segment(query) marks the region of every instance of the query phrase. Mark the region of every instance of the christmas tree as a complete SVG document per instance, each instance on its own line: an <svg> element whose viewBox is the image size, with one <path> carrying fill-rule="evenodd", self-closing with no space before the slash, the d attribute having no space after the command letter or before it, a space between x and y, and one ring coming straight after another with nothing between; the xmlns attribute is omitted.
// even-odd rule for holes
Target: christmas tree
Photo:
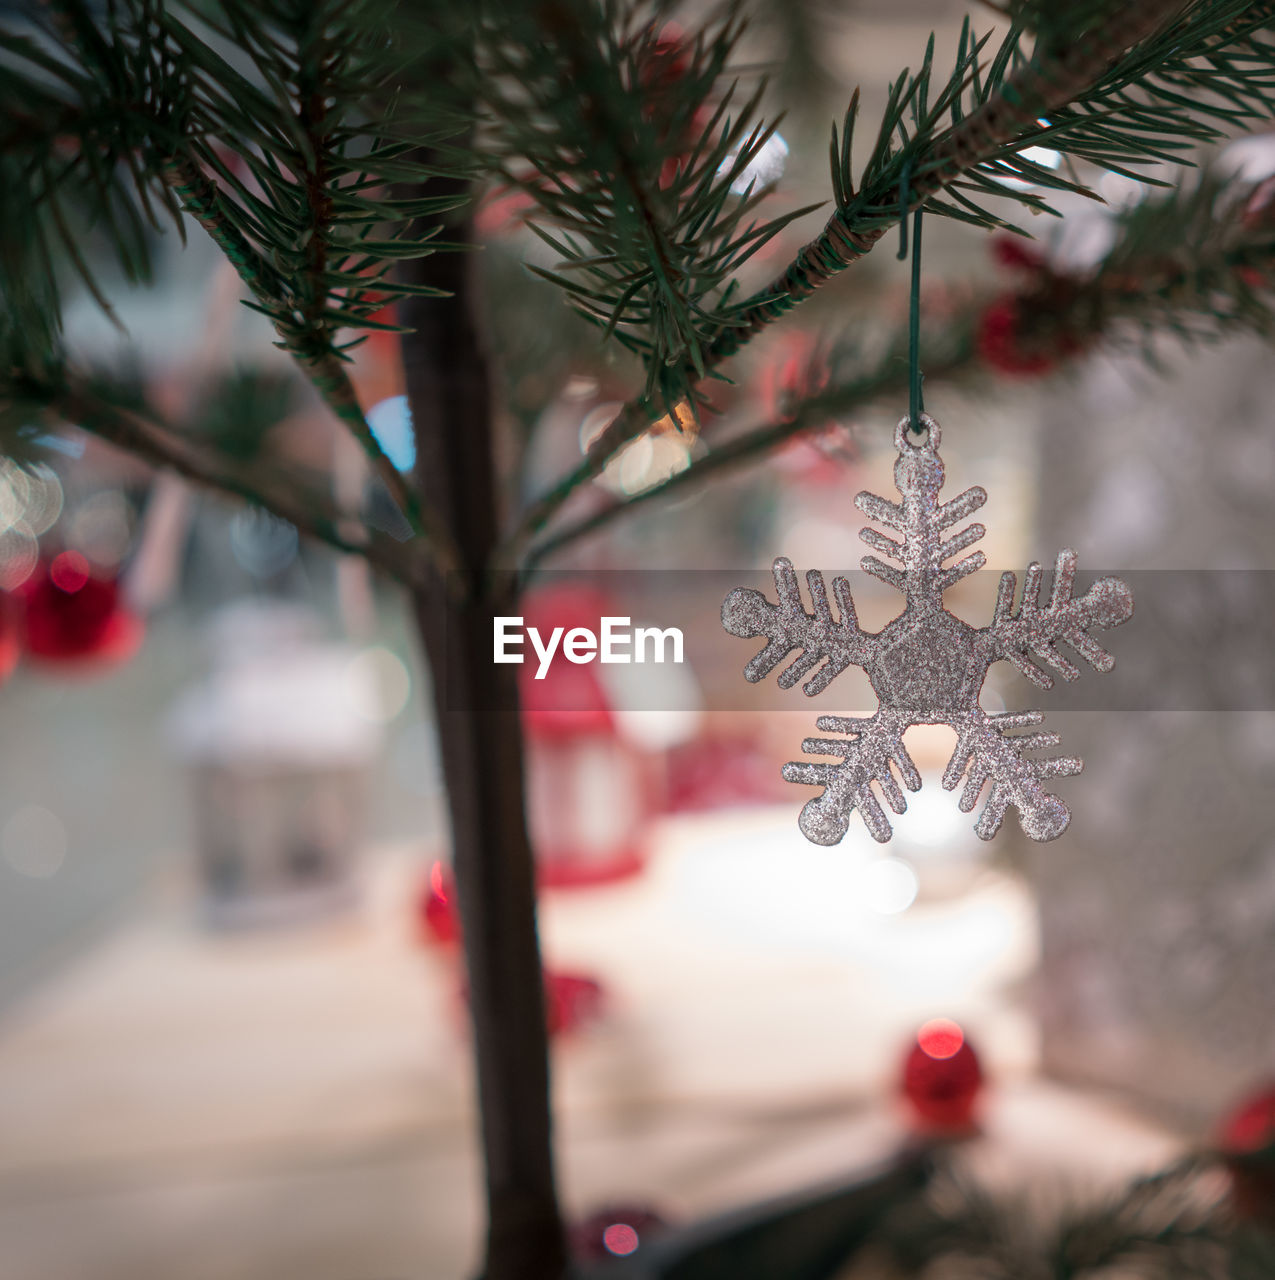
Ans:
<svg viewBox="0 0 1275 1280"><path fill-rule="evenodd" d="M929 384L988 370L1035 376L1111 341L1154 351L1158 334L1197 338L1270 326L1275 227L1269 189L1194 163L1212 143L1267 126L1275 114L1275 5L1234 0L1077 0L1067 5L1013 0L967 22L890 79L879 118L863 119L856 90L832 131L823 204L794 208L767 170L780 143L772 108L800 95L824 14L805 4L680 6L660 0L496 0L472 6L366 0L214 0L203 2L48 0L9 20L0 39L4 112L0 447L19 461L37 458L43 433L70 423L146 461L275 513L306 535L361 557L407 593L430 666L447 790L471 1006L486 1170L488 1280L560 1276L566 1254L554 1183L544 1010L514 673L488 660L494 618L512 614L536 567L636 508L682 494L833 420L909 390L904 335L863 311L838 279L922 213L964 224L972 242L992 231L1016 285L995 297L955 297L924 330ZM353 508L334 499L329 480L274 448L278 404L247 376L208 391L179 419L126 370L90 366L62 339L65 298L85 290L110 314L104 273L146 283L158 232L209 236L241 279L245 296L367 457L377 501ZM571 469L530 493L513 463L573 353L623 380L628 397ZM1104 174L1146 183L1147 195L1115 215L1111 247L1084 268L1059 266L1021 235L1052 214L1051 201L1097 195ZM358 344L376 332L398 335L415 443L413 468L400 471L368 421L349 373ZM763 421L741 425L730 404L760 338L817 294L837 297ZM590 484L633 441L668 432L702 442L690 465L618 498ZM538 393L489 355L508 323L547 327L557 344ZM534 316L494 316L477 298L510 249L528 261L517 290L539 309ZM519 230L480 266L479 212L508 207ZM776 50L770 83L740 53ZM822 224L804 244L793 236L816 215Z"/></svg>

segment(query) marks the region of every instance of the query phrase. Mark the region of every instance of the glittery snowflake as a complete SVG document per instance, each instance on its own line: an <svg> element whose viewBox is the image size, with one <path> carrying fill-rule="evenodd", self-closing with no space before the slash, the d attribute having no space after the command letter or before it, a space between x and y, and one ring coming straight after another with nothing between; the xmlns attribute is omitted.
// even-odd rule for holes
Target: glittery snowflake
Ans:
<svg viewBox="0 0 1275 1280"><path fill-rule="evenodd" d="M944 479L938 423L922 414L925 434L917 441L904 418L895 431L897 503L863 491L854 500L862 514L901 535L900 541L867 526L860 537L902 568L869 554L861 560L862 569L905 594L905 609L877 634L860 629L847 579L833 579L836 618L820 571L805 575L813 610L805 609L794 566L782 557L773 564L777 603L752 589L736 588L721 609L724 628L738 637L766 636L768 643L744 668L748 681L761 681L795 650L799 656L778 675L779 686L789 689L809 674L802 691L817 695L850 665L865 669L880 704L867 719L824 715L815 721L819 732L843 736L808 738L801 749L808 755L836 758L837 763L792 762L783 767L785 780L824 789L803 808L798 825L809 840L826 846L842 840L856 807L874 838L887 842L893 831L872 784L897 815L907 809L900 782L916 792L922 780L902 741L912 724L946 724L957 732L957 743L941 783L950 791L966 779L959 806L968 813L990 783L986 801L974 829L983 840L993 838L1012 804L1028 837L1042 841L1060 836L1071 819L1066 804L1043 788L1042 780L1079 773L1083 762L1075 757L1030 755L1060 741L1054 732L1009 733L1043 723L1041 711L990 713L980 708L980 691L992 663L1006 659L1042 690L1053 686L1049 669L1070 681L1080 673L1056 646L1062 641L1099 672L1110 671L1114 659L1090 637L1090 630L1118 626L1133 614L1130 588L1118 578L1102 578L1080 596L1072 596L1077 556L1069 549L1059 553L1047 602L1041 602L1042 566L1030 564L1015 609L1016 574L1003 573L991 623L975 629L943 608L943 591L986 563L981 551L943 566L982 537L986 529L976 522L945 538L943 533L979 509L988 495L976 485L943 504L937 499Z"/></svg>

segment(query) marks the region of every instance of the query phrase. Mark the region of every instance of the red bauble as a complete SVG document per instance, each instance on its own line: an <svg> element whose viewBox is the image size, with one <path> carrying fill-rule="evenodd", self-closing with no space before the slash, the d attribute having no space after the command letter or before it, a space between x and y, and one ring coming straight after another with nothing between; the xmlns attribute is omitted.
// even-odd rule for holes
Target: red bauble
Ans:
<svg viewBox="0 0 1275 1280"><path fill-rule="evenodd" d="M551 1036L575 1031L600 1017L604 1008L604 993L602 985L598 981L583 974L571 973L558 973L544 970L547 1030Z"/></svg>
<svg viewBox="0 0 1275 1280"><path fill-rule="evenodd" d="M976 338L979 355L986 363L1000 372L1018 376L1040 376L1049 372L1057 365L1060 353L1056 354L1024 342L1022 310L1018 299L1010 294L991 301L979 318Z"/></svg>
<svg viewBox="0 0 1275 1280"><path fill-rule="evenodd" d="M141 645L143 623L122 604L117 580L92 576L88 561L76 551L64 551L48 562L40 564L18 591L23 607L23 635L25 651L38 662L51 666L89 668L115 664L132 656Z"/></svg>
<svg viewBox="0 0 1275 1280"><path fill-rule="evenodd" d="M1237 1213L1245 1219L1275 1227L1275 1082L1244 1102L1229 1115L1220 1129L1218 1143L1231 1176L1233 1201Z"/></svg>
<svg viewBox="0 0 1275 1280"><path fill-rule="evenodd" d="M460 926L451 876L442 862L437 861L432 864L417 899L417 919L420 937L425 941L445 946L454 945L460 938Z"/></svg>
<svg viewBox="0 0 1275 1280"><path fill-rule="evenodd" d="M1018 236L1006 234L997 236L991 242L992 255L999 265L1012 270L1018 270L1033 274L1040 274L1046 269L1046 257L1037 245Z"/></svg>
<svg viewBox="0 0 1275 1280"><path fill-rule="evenodd" d="M12 673L18 662L21 651L20 616L19 610L14 600L8 593L0 591L0 683L4 682Z"/></svg>
<svg viewBox="0 0 1275 1280"><path fill-rule="evenodd" d="M668 1228L666 1221L658 1212L648 1206L628 1204L618 1204L598 1210L572 1227L569 1234L572 1252L581 1259L592 1261L633 1255L654 1235Z"/></svg>
<svg viewBox="0 0 1275 1280"><path fill-rule="evenodd" d="M947 1133L967 1132L972 1126L983 1079L979 1060L958 1023L938 1017L923 1025L905 1059L902 1078L902 1093L924 1127L928 1130Z"/></svg>

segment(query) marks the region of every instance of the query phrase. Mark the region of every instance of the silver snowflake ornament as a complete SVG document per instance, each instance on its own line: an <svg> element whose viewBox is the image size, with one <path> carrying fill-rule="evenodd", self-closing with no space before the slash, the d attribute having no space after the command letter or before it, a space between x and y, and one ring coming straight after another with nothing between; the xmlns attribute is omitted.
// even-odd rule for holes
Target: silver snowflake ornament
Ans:
<svg viewBox="0 0 1275 1280"><path fill-rule="evenodd" d="M1090 637L1091 630L1118 626L1133 614L1132 592L1120 578L1102 578L1080 596L1072 596L1077 556L1070 549L1059 553L1048 600L1041 602L1042 568L1031 563L1015 609L1016 574L1003 573L991 623L976 629L943 608L943 591L986 563L981 551L943 566L982 537L986 529L976 522L945 538L943 533L982 507L988 495L976 485L944 504L937 498L944 482L939 423L921 414L924 435L914 439L905 416L895 430L897 503L865 491L856 495L856 506L866 516L900 535L898 540L869 527L861 530L861 539L901 568L868 554L860 567L905 594L905 609L877 634L859 628L848 580L839 576L832 583L836 617L821 572L805 575L813 610L805 608L793 564L781 557L773 565L777 602L752 589L736 588L722 605L725 630L738 637L767 637L766 646L744 667L747 680L759 682L796 650L798 657L778 675L778 685L788 689L809 675L802 689L809 697L821 692L848 666L864 668L880 704L871 718L823 716L815 721L819 732L843 736L805 739L803 753L837 759L837 763L790 762L782 769L785 780L824 789L803 807L798 825L808 840L827 846L841 841L856 807L873 837L885 843L893 832L873 785L897 815L907 808L900 782L916 792L922 781L902 738L912 724L945 724L957 731L957 744L941 782L950 791L966 779L958 806L967 813L991 784L974 831L983 839L993 838L1012 804L1028 837L1044 842L1062 834L1071 819L1066 805L1042 786L1043 779L1078 774L1083 764L1077 757L1029 755L1060 740L1054 732L1009 733L1043 723L1041 711L988 714L978 701L991 664L1006 659L1042 690L1053 686L1050 670L1070 681L1080 672L1056 647L1062 641L1099 672L1110 671L1115 660Z"/></svg>

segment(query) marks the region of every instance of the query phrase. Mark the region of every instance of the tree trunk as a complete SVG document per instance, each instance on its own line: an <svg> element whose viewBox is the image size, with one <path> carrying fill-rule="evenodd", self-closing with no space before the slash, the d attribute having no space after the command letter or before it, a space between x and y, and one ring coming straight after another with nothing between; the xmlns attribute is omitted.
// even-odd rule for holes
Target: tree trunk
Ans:
<svg viewBox="0 0 1275 1280"><path fill-rule="evenodd" d="M429 663L452 830L455 876L467 970L485 1166L488 1218L484 1280L558 1280L565 1268L565 1246L553 1171L545 1010L535 912L534 864L525 818L522 742L514 667L492 663L493 616L518 612L512 577L498 580L485 571L499 532L489 370L472 312L472 254L446 251L412 263L408 278L449 290L450 298L410 298L399 304L402 322L415 328L403 344L407 389L417 443L416 475L423 499L454 537L471 587L465 596L440 581L413 600L418 628ZM448 227L449 240L463 231Z"/></svg>

